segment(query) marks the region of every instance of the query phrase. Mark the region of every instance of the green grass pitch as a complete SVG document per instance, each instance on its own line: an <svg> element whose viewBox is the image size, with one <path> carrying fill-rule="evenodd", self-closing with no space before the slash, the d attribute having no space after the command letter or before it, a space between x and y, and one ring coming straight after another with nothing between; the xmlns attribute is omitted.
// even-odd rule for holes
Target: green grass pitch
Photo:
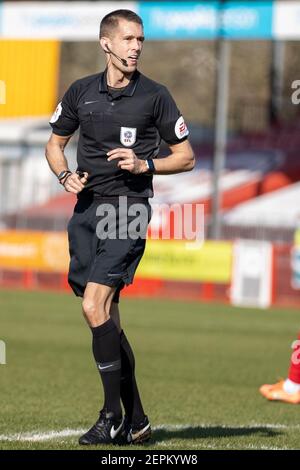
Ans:
<svg viewBox="0 0 300 470"><path fill-rule="evenodd" d="M274 309L265 311L235 308L222 305L162 300L124 299L121 303L123 327L135 351L138 381L145 409L154 428L153 441L146 445L147 449L300 449L300 406L267 402L257 393L260 385L286 375L291 351L290 346L299 329L300 314L295 310ZM77 442L79 433L89 427L95 420L102 403L102 391L98 374L91 355L91 335L81 315L80 300L68 294L7 291L1 290L0 295L0 339L6 342L7 365L0 365L0 449L79 449Z"/></svg>

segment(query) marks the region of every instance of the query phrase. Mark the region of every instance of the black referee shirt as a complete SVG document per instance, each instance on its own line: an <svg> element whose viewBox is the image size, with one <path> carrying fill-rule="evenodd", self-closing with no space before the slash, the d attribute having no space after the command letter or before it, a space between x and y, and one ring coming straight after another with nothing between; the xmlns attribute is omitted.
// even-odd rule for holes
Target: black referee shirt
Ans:
<svg viewBox="0 0 300 470"><path fill-rule="evenodd" d="M117 93L108 89L106 77L106 70L104 72L80 79L73 83L67 91L58 106L50 121L53 133L62 136L67 136L72 134L80 127L77 155L78 170L89 172L89 176L86 188L101 196L120 195L148 197L153 197L152 177L145 175L136 175L117 167L117 160L107 162L107 152L119 147L131 148L140 159L155 158L158 154L161 139L172 145L184 141L188 135L188 130L180 113L174 101L166 87L155 82L136 71L127 87Z"/></svg>

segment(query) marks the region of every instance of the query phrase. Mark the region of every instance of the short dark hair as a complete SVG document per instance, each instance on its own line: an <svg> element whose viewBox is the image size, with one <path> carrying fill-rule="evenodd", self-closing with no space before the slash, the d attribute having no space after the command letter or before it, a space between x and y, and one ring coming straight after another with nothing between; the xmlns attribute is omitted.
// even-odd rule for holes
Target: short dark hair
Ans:
<svg viewBox="0 0 300 470"><path fill-rule="evenodd" d="M130 10L124 9L120 9L112 12L106 15L102 20L100 24L100 28L99 37L100 38L104 36L108 36L112 29L117 27L120 19L124 19L128 21L135 22L143 27L143 22L140 16L134 12Z"/></svg>

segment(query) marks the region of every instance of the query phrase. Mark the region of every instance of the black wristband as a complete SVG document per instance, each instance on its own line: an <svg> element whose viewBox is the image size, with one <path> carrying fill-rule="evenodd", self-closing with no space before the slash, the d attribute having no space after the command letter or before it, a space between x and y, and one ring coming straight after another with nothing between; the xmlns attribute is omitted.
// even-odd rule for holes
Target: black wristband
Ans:
<svg viewBox="0 0 300 470"><path fill-rule="evenodd" d="M153 159L148 159L146 160L146 164L148 168L148 169L146 173L146 174L151 175L153 175L155 172L155 168L154 164Z"/></svg>
<svg viewBox="0 0 300 470"><path fill-rule="evenodd" d="M61 185L64 186L65 186L65 184L68 179L72 174L72 172L70 172L64 177L66 178L63 178L60 182Z"/></svg>
<svg viewBox="0 0 300 470"><path fill-rule="evenodd" d="M60 183L61 183L61 182L68 174L72 174L73 173L69 170L65 170L61 172L60 172L58 176L57 177Z"/></svg>

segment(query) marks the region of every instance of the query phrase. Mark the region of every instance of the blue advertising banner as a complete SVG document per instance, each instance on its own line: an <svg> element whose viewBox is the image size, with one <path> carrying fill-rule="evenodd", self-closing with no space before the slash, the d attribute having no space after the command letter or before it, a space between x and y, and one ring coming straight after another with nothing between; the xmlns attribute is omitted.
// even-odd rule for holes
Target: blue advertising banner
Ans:
<svg viewBox="0 0 300 470"><path fill-rule="evenodd" d="M203 1L197 2L140 2L138 5L138 13L142 18L144 23L145 35L148 39L212 39L216 36L216 14L218 2L207 2Z"/></svg>
<svg viewBox="0 0 300 470"><path fill-rule="evenodd" d="M226 4L225 10L223 16L223 22L224 36L233 39L272 39L273 17L273 2L267 1L255 1L241 2L231 1Z"/></svg>
<svg viewBox="0 0 300 470"><path fill-rule="evenodd" d="M142 2L138 3L137 11L143 19L145 28L145 34L148 39L160 40L175 39L181 40L188 39L214 39L221 36L231 39L272 39L273 9L273 1L244 1L240 2L234 1L228 1L221 7L220 1L189 1L185 2L177 1L175 2Z"/></svg>
<svg viewBox="0 0 300 470"><path fill-rule="evenodd" d="M195 1L141 1L129 0L122 2L122 8L132 9L142 16L144 22L146 37L151 40L186 40L191 39L200 40L215 39L221 36L231 40L266 39L300 40L300 1L246 0L225 0L222 7L219 0ZM16 39L38 39L49 38L63 40L89 40L94 41L98 33L99 22L104 15L120 6L120 2L85 1L55 2L0 1L0 37Z"/></svg>

